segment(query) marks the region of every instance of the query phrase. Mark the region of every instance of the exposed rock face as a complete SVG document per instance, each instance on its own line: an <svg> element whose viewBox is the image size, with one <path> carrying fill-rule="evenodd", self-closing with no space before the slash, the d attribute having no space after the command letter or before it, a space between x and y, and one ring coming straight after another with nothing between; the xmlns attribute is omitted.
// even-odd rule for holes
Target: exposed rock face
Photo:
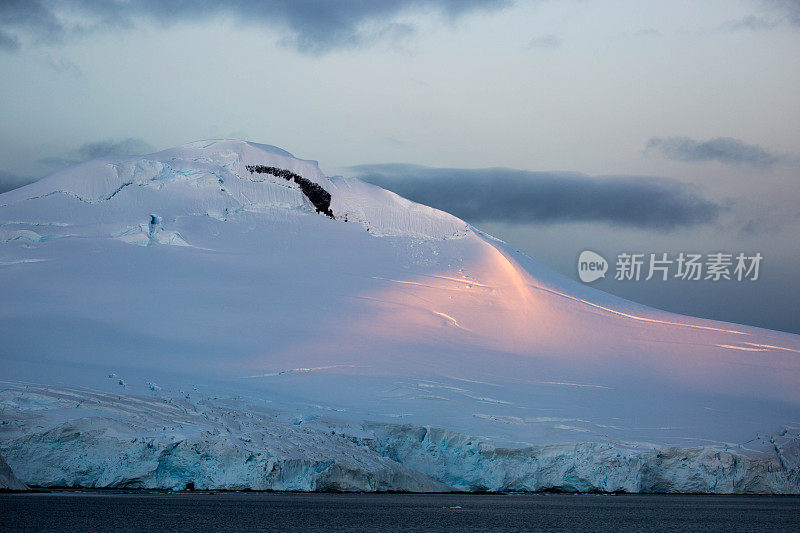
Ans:
<svg viewBox="0 0 800 533"><path fill-rule="evenodd" d="M331 194L318 184L304 178L298 174L284 169L263 165L248 165L246 168L252 173L265 173L291 181L293 181L299 186L303 193L315 207L317 212L324 214L331 218L336 218L330 209L331 199Z"/></svg>
<svg viewBox="0 0 800 533"><path fill-rule="evenodd" d="M29 488L16 477L10 467L0 454L0 490L25 490Z"/></svg>

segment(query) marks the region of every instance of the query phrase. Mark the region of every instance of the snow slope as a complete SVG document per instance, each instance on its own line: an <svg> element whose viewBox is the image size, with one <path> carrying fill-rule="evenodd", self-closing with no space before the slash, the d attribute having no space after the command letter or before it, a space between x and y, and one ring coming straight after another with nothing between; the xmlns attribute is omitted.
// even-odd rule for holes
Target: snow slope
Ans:
<svg viewBox="0 0 800 533"><path fill-rule="evenodd" d="M22 480L37 485L204 487L396 490L537 490L541 489L718 492L800 492L798 437L800 425L800 338L794 335L671 314L632 303L573 282L454 217L354 179L324 176L315 162L297 159L279 148L238 141L204 141L145 156L94 160L0 196L0 362L4 389L0 398L0 451ZM335 221L318 213L295 182L246 170L249 164L286 169L328 190Z"/></svg>

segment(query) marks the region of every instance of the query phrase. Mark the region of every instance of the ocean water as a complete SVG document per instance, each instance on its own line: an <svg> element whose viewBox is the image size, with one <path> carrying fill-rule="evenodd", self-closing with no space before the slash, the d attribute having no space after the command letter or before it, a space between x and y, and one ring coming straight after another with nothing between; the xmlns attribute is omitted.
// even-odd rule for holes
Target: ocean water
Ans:
<svg viewBox="0 0 800 533"><path fill-rule="evenodd" d="M411 532L426 531L476 532L547 531L740 531L755 532L800 531L800 498L775 496L614 495L576 495L554 494L518 495L461 495L256 493L126 493L61 491L52 493L0 494L0 531L329 531Z"/></svg>

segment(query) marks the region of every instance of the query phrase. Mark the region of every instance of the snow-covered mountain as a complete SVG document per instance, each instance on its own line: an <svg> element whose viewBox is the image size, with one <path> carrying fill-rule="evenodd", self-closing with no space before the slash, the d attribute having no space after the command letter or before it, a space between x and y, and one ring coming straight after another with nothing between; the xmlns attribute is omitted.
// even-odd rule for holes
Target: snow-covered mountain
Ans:
<svg viewBox="0 0 800 533"><path fill-rule="evenodd" d="M800 336L677 315L642 306L578 284L454 217L355 179L325 176L314 161L301 160L276 147L220 139L194 143L150 155L99 159L61 171L33 184L0 195L0 376L0 453L27 484L131 487L382 490L597 490L800 493Z"/></svg>

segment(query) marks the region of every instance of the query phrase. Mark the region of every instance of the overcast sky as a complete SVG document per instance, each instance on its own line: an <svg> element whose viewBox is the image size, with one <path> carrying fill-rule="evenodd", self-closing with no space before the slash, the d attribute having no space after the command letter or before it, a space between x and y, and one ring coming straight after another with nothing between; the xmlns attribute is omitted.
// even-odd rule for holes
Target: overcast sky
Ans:
<svg viewBox="0 0 800 533"><path fill-rule="evenodd" d="M1 0L0 7L0 191L13 188L75 162L108 154L137 154L204 138L235 137L279 146L301 157L319 160L326 173L362 176L417 200L451 211L573 278L579 252L589 247L611 259L620 251L763 252L762 278L755 283L632 282L598 281L597 287L661 308L800 333L800 238L800 0L653 1L501 0L310 1Z"/></svg>

